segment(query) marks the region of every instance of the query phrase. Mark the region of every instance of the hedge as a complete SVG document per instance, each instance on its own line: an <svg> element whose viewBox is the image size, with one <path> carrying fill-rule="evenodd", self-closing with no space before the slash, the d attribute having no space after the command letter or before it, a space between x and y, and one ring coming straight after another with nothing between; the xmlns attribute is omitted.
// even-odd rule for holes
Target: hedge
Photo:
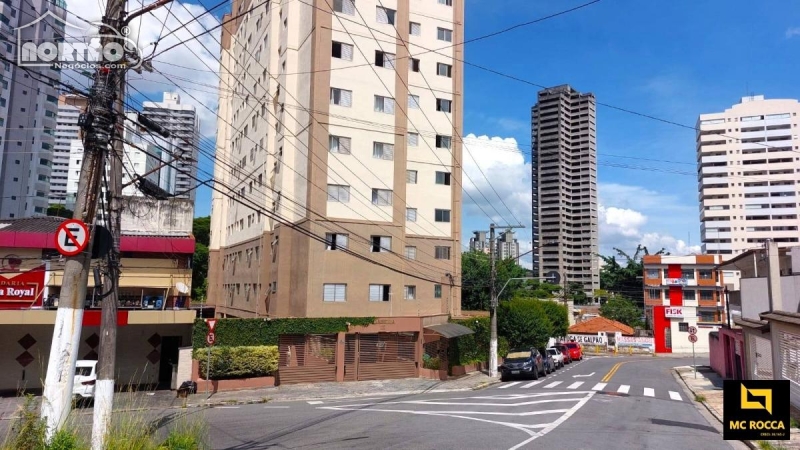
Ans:
<svg viewBox="0 0 800 450"><path fill-rule="evenodd" d="M488 317L466 319L452 320L451 322L465 326L476 332L469 335L464 335L456 338L454 343L449 346L448 359L448 363L450 367L461 365L465 365L489 361L490 321ZM508 352L508 341L501 335L498 339L498 355L503 358Z"/></svg>
<svg viewBox="0 0 800 450"><path fill-rule="evenodd" d="M354 326L366 326L375 323L375 317L360 317L358 318L293 318L271 319L260 318L246 319L217 319L215 330L216 340L215 346L228 347L278 345L279 334L297 334L301 335L314 334L331 334L347 331L347 322ZM195 319L193 330L193 349L207 348L206 337L208 328L203 319Z"/></svg>
<svg viewBox="0 0 800 450"><path fill-rule="evenodd" d="M278 346L240 346L238 347L215 347L211 348L210 363L211 380L259 377L270 376L278 369ZM200 374L205 380L209 357L207 349L195 349L193 357L199 361Z"/></svg>

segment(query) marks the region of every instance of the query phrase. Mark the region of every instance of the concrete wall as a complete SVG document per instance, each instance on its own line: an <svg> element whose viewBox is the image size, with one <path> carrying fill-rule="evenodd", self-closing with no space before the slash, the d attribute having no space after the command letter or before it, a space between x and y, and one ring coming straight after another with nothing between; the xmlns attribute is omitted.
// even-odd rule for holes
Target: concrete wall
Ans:
<svg viewBox="0 0 800 450"><path fill-rule="evenodd" d="M124 208L122 215L122 228L126 234L165 235L177 235L182 236L189 235L192 231L194 212L194 201L186 199L174 199L159 201L140 196L123 197Z"/></svg>
<svg viewBox="0 0 800 450"><path fill-rule="evenodd" d="M4 367L0 374L0 391L12 391L41 389L46 372L53 331L53 325L3 325L0 329L0 367ZM161 345L158 337L173 336L181 336L182 345L191 344L191 324L171 324L169 325L135 325L123 326L118 329L116 379L119 384L140 384L157 383L159 375ZM84 327L81 335L78 359L97 359L96 350L99 343L99 326ZM30 355L28 364L24 365L26 354Z"/></svg>
<svg viewBox="0 0 800 450"><path fill-rule="evenodd" d="M742 318L759 320L759 314L769 310L768 286L766 277L761 277L757 278L741 278L741 290ZM800 312L800 275L781 276L782 307L781 310L792 312Z"/></svg>
<svg viewBox="0 0 800 450"><path fill-rule="evenodd" d="M711 368L718 374L724 377L725 375L725 354L724 343L721 337L718 333L710 333L708 337L708 343L710 362Z"/></svg>

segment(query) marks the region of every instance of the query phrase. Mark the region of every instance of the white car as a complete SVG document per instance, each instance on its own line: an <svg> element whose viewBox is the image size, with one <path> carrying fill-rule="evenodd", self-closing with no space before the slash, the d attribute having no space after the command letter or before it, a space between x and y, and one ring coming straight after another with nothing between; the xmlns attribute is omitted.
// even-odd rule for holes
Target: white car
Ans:
<svg viewBox="0 0 800 450"><path fill-rule="evenodd" d="M96 372L96 368L98 361L92 360L78 360L76 365L73 388L73 398L90 399L94 397L94 393L97 376Z"/></svg>
<svg viewBox="0 0 800 450"><path fill-rule="evenodd" d="M564 367L564 355L556 348L551 347L546 349L547 352L552 358L555 363L555 368Z"/></svg>

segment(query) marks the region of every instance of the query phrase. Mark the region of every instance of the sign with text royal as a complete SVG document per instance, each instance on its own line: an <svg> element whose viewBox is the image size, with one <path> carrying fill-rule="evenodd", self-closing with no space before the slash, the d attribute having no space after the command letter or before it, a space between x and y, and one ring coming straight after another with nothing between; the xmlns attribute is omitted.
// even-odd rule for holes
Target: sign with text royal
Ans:
<svg viewBox="0 0 800 450"><path fill-rule="evenodd" d="M665 317L670 318L683 318L684 316L682 307L667 307L664 309L665 313Z"/></svg>
<svg viewBox="0 0 800 450"><path fill-rule="evenodd" d="M790 436L790 385L788 380L725 380L723 387L723 439L728 440L788 440Z"/></svg>
<svg viewBox="0 0 800 450"><path fill-rule="evenodd" d="M687 286L689 281L685 278L665 278L665 284L671 286Z"/></svg>
<svg viewBox="0 0 800 450"><path fill-rule="evenodd" d="M0 309L27 309L33 307L42 307L43 293L45 281L45 266L43 265L24 272L10 272L4 273L0 272Z"/></svg>

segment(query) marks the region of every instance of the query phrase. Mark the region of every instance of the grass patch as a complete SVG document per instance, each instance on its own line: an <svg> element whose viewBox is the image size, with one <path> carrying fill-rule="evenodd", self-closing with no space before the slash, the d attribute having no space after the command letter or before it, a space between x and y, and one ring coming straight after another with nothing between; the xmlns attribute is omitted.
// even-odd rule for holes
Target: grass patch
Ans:
<svg viewBox="0 0 800 450"><path fill-rule="evenodd" d="M707 401L706 397L700 394L695 394L694 399L697 402L703 403Z"/></svg>
<svg viewBox="0 0 800 450"><path fill-rule="evenodd" d="M793 428L800 428L800 423L796 418L792 417L791 419L790 417L790 426Z"/></svg>
<svg viewBox="0 0 800 450"><path fill-rule="evenodd" d="M786 450L786 448L782 446L777 446L767 441L759 441L758 440L757 445L761 450Z"/></svg>

